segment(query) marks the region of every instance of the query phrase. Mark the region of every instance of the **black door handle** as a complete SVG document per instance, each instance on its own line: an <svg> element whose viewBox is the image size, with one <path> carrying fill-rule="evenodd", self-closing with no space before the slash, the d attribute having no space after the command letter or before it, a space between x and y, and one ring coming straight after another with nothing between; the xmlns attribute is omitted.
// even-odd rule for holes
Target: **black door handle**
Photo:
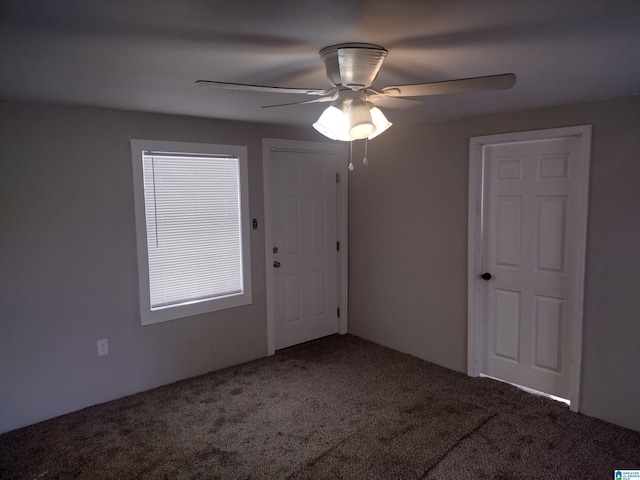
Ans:
<svg viewBox="0 0 640 480"><path fill-rule="evenodd" d="M488 272L486 272L481 275L481 278L486 281L490 280L492 277L492 275Z"/></svg>

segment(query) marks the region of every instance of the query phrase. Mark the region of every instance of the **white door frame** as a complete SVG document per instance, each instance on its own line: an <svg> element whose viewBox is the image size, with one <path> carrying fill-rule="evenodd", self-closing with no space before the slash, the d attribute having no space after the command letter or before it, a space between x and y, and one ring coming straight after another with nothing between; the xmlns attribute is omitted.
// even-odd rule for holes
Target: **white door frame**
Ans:
<svg viewBox="0 0 640 480"><path fill-rule="evenodd" d="M338 320L338 334L346 334L348 330L348 162L348 152L346 144L263 138L263 180L264 202L266 298L267 308L267 354L272 356L275 352L275 329L276 323L275 312L274 285L272 272L274 259L273 248L271 203L272 199L271 184L271 152L278 151L309 153L323 153L337 160L338 179L337 186L337 239L340 244L338 255L338 305L340 313Z"/></svg>
<svg viewBox="0 0 640 480"><path fill-rule="evenodd" d="M580 395L580 378L582 359L582 343L586 242L588 202L589 169L591 154L591 125L577 126L474 137L470 138L469 169L468 239L468 375L476 377L480 374L480 363L483 356L480 331L483 320L484 307L480 292L481 286L483 234L482 227L483 217L483 154L485 146L490 145L551 139L561 137L578 137L581 146L580 153L586 165L584 178L578 189L578 202L581 206L579 225L581 240L576 253L583 260L579 265L576 277L580 286L576 303L577 318L575 322L570 380L572 384L570 402L572 411L578 411Z"/></svg>

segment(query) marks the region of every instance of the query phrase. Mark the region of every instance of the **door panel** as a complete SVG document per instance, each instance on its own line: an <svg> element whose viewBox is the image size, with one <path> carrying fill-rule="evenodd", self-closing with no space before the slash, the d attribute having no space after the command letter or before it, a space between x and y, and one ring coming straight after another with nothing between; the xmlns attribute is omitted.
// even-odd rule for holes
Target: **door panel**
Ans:
<svg viewBox="0 0 640 480"><path fill-rule="evenodd" d="M335 159L324 154L309 152L276 151L271 154L271 198L273 258L280 265L269 273L273 275L275 327L275 348L279 349L338 332L338 294L337 217L336 208L337 192L336 179L337 165Z"/></svg>
<svg viewBox="0 0 640 480"><path fill-rule="evenodd" d="M556 298L547 297L536 295L535 300L534 328L535 334L534 339L535 343L534 348L534 366L552 371L558 373L562 371L561 359L562 345L563 319L563 310L564 300Z"/></svg>
<svg viewBox="0 0 640 480"><path fill-rule="evenodd" d="M522 198L518 196L502 196L496 198L496 222L495 227L496 247L496 261L499 266L518 268L520 267L521 251L521 242L520 238L521 232L522 202Z"/></svg>
<svg viewBox="0 0 640 480"><path fill-rule="evenodd" d="M494 356L499 357L517 362L519 358L520 318L520 292L508 291L504 290L494 289L495 313L495 326L494 330L495 338Z"/></svg>
<svg viewBox="0 0 640 480"><path fill-rule="evenodd" d="M280 221L281 227L284 231L285 249L286 254L290 255L299 254L299 248L300 215L299 200L298 196L285 196L282 200L278 201L278 205L284 202L284 221Z"/></svg>
<svg viewBox="0 0 640 480"><path fill-rule="evenodd" d="M287 323L291 323L300 321L300 275L294 274L284 276L284 316L283 320Z"/></svg>
<svg viewBox="0 0 640 480"><path fill-rule="evenodd" d="M537 270L551 272L560 274L564 273L564 260L566 248L565 242L566 232L566 196L546 196L537 198L538 223L537 228L538 234L537 241L538 245L537 252L537 262L536 266Z"/></svg>

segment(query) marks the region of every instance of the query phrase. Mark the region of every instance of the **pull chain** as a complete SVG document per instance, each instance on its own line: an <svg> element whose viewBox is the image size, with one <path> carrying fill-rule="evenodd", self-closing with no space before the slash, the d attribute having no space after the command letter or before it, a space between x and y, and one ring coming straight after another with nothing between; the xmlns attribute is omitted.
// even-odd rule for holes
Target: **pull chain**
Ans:
<svg viewBox="0 0 640 480"><path fill-rule="evenodd" d="M349 171L353 171L354 170L353 161L352 163L353 151L353 140L351 140L350 143L349 165L348 167Z"/></svg>
<svg viewBox="0 0 640 480"><path fill-rule="evenodd" d="M367 152L368 142L368 138L365 138L365 149L364 153L363 164L366 166L368 166Z"/></svg>
<svg viewBox="0 0 640 480"><path fill-rule="evenodd" d="M365 137L365 144L364 153L363 164L366 166L368 166L367 152L368 142L368 137ZM365 102L369 101L368 100L368 94L366 90L365 91Z"/></svg>

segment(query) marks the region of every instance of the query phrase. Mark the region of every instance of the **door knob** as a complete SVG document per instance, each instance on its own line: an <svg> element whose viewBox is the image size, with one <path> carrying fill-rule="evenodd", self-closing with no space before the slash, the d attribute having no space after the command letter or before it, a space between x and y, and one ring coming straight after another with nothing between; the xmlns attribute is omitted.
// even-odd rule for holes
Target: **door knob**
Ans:
<svg viewBox="0 0 640 480"><path fill-rule="evenodd" d="M273 263L273 267L275 268L279 268L281 265L282 264L278 261L274 261Z"/></svg>
<svg viewBox="0 0 640 480"><path fill-rule="evenodd" d="M492 277L492 275L488 272L486 272L481 275L481 278L486 281L490 280Z"/></svg>

